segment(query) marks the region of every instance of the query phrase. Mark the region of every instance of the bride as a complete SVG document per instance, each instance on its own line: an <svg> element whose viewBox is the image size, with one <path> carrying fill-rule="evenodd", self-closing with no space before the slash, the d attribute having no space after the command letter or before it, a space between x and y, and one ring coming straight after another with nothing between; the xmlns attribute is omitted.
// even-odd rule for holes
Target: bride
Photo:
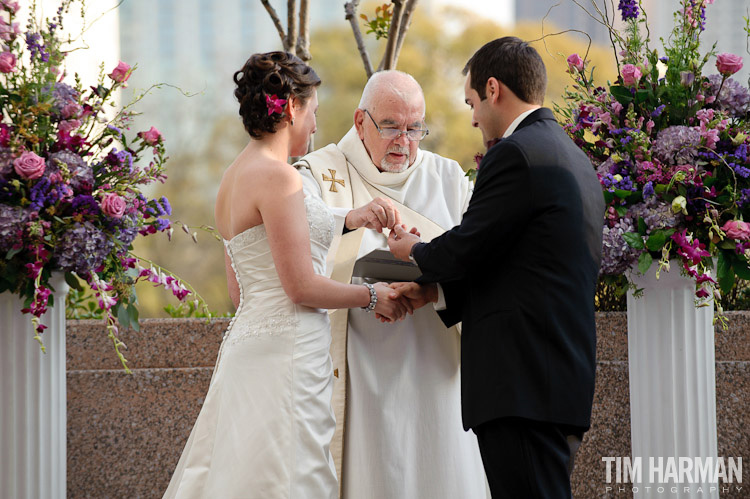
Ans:
<svg viewBox="0 0 750 499"><path fill-rule="evenodd" d="M333 237L334 219L322 201L303 192L301 177L286 158L305 154L311 134L316 131L317 89L321 81L314 71L294 55L284 52L254 54L234 76L243 124L252 139L223 175L215 207L216 224L224 240L229 293L237 309L221 345L218 361L203 405L164 497L169 498L336 498L338 487L329 446L336 425L330 404L332 392L332 365L329 353L330 331L326 308L362 307L394 320L406 314L407 305L388 298L390 289L384 284L351 285L335 282L323 276L327 251Z"/></svg>

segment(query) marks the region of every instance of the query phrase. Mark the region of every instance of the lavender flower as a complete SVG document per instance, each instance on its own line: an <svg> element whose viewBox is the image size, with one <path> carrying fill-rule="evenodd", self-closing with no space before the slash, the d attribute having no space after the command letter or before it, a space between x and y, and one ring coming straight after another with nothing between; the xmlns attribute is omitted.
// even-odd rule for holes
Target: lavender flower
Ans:
<svg viewBox="0 0 750 499"><path fill-rule="evenodd" d="M0 204L0 257L4 257L6 252L12 248L16 244L22 241L23 229L26 222L29 216L29 212L17 206L11 206L4 204Z"/></svg>
<svg viewBox="0 0 750 499"><path fill-rule="evenodd" d="M610 227L605 225L603 229L602 255L602 259L600 271L600 275L618 275L623 273L635 263L639 257L640 251L633 248L628 245L623 238L624 233L635 232L632 221L628 218L623 218Z"/></svg>
<svg viewBox="0 0 750 499"><path fill-rule="evenodd" d="M722 76L718 74L713 74L708 77L711 86L709 91L710 95L716 96L715 104L716 108L726 112L732 117L744 117L749 110L750 98L750 91L744 86L732 78L727 78L722 87L721 84ZM720 86L722 92L717 96Z"/></svg>
<svg viewBox="0 0 750 499"><path fill-rule="evenodd" d="M14 158L12 152L9 148L0 147L0 179L7 179L15 174L14 169L13 162Z"/></svg>
<svg viewBox="0 0 750 499"><path fill-rule="evenodd" d="M45 46L41 43L42 39L41 35L38 33L27 32L26 36L26 40L27 48L29 49L32 60L38 55L42 62L48 62L49 58L49 54L46 50Z"/></svg>
<svg viewBox="0 0 750 499"><path fill-rule="evenodd" d="M63 270L76 272L80 277L102 265L114 246L105 233L99 230L91 222L76 223L59 238L55 250L54 260Z"/></svg>
<svg viewBox="0 0 750 499"><path fill-rule="evenodd" d="M164 213L162 214L168 216L172 214L172 209L170 204L165 196L160 197L160 203L163 208Z"/></svg>
<svg viewBox="0 0 750 499"><path fill-rule="evenodd" d="M631 220L636 221L642 217L647 227L647 235L656 230L673 228L678 226L682 219L681 214L674 214L670 204L655 197L649 197L646 201L631 206L628 212L628 216Z"/></svg>
<svg viewBox="0 0 750 499"><path fill-rule="evenodd" d="M651 112L651 117L653 117L655 118L661 115L664 110L666 106L667 105L662 104L656 108Z"/></svg>
<svg viewBox="0 0 750 499"><path fill-rule="evenodd" d="M691 164L695 158L701 141L701 137L700 132L690 127L684 126L671 126L659 132L656 137L652 145L652 153L663 163L670 165L676 165Z"/></svg>
<svg viewBox="0 0 750 499"><path fill-rule="evenodd" d="M75 213L87 215L98 215L100 211L100 207L97 201L90 195L83 194L75 197L72 202L72 208Z"/></svg>
<svg viewBox="0 0 750 499"><path fill-rule="evenodd" d="M750 204L750 189L742 189L740 193L740 198L737 202L737 204L741 209L749 204Z"/></svg>
<svg viewBox="0 0 750 499"><path fill-rule="evenodd" d="M94 181L93 171L80 156L67 150L63 150L58 152L51 154L46 162L48 171L45 171L45 175L59 172L61 165L64 165L70 174L70 185L75 191L90 190L93 185Z"/></svg>
<svg viewBox="0 0 750 499"><path fill-rule="evenodd" d="M137 213L127 214L120 219L121 225L118 227L118 231L116 237L122 244L125 248L129 247L138 234L139 230L139 218Z"/></svg>
<svg viewBox="0 0 750 499"><path fill-rule="evenodd" d="M618 8L621 12L621 16L623 21L627 21L631 19L635 19L639 16L638 4L638 0L620 0L619 3Z"/></svg>
<svg viewBox="0 0 750 499"><path fill-rule="evenodd" d="M69 104L76 103L79 96L79 92L69 85L61 82L57 82L52 85L45 85L42 90L43 94L51 95L52 99L52 112L57 115L61 115L64 107Z"/></svg>
<svg viewBox="0 0 750 499"><path fill-rule="evenodd" d="M643 188L643 198L646 199L651 197L654 195L654 191L653 184L651 181L647 181Z"/></svg>

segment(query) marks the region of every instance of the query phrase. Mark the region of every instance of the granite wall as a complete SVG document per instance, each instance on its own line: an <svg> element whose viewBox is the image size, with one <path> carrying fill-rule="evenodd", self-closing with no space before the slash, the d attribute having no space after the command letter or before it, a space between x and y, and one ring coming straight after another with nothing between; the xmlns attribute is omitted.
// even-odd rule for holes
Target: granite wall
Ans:
<svg viewBox="0 0 750 499"><path fill-rule="evenodd" d="M149 319L142 321L142 332L126 331L120 333L128 348L125 352L132 374L124 373L100 321L69 321L67 338L68 442L68 498L159 498L165 489L205 396L222 334L228 323L227 318L208 322L201 320ZM602 456L630 456L630 437L627 350L627 321L624 313L599 313L597 317L598 343L597 385L592 418L592 429L586 435L577 458L573 479L574 496L581 498L606 497L633 497L632 492L607 493ZM750 456L750 312L730 313L730 331L716 330L717 413L719 456ZM721 497L750 497L749 473L743 470L745 487L741 492L723 493Z"/></svg>

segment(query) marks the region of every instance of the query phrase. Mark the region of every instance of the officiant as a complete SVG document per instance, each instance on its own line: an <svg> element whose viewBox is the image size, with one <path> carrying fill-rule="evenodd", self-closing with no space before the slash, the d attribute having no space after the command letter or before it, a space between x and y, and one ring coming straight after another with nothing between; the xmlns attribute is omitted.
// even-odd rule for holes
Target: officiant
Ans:
<svg viewBox="0 0 750 499"><path fill-rule="evenodd" d="M334 369L338 377L334 385L334 408L337 419L337 430L332 446L344 498L355 499L490 497L475 435L462 430L460 403L460 333L455 327L446 329L433 307L423 307L396 324L383 324L363 310L340 310L331 315ZM331 277L346 282L365 282L369 276L351 277L356 260L376 249L388 250L386 234L397 222L420 228L422 240L428 240L459 224L470 197L470 184L457 162L419 148L420 142L427 134L424 94L416 79L405 73L393 70L375 73L365 85L359 106L354 113L354 125L338 144L331 144L302 158L297 164L308 192L321 196L337 217L337 235L328 257Z"/></svg>

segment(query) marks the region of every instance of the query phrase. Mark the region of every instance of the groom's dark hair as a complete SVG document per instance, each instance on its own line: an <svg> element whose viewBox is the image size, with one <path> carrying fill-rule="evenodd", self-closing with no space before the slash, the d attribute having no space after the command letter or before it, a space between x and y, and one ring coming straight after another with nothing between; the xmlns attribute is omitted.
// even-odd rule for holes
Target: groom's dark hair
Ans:
<svg viewBox="0 0 750 499"><path fill-rule="evenodd" d="M489 78L493 77L504 84L519 98L525 102L539 105L543 103L546 89L547 79L545 66L538 52L526 42L516 37L509 36L490 41L479 49L469 60L463 70L463 75L470 74L470 85L478 94L483 101L486 97L486 84Z"/></svg>

